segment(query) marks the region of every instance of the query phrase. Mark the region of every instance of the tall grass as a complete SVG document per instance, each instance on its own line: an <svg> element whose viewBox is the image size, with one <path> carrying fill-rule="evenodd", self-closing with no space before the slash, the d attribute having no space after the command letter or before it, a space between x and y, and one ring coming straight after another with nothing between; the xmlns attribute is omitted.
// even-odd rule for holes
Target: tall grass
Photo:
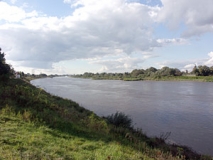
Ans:
<svg viewBox="0 0 213 160"><path fill-rule="evenodd" d="M115 112L117 113L108 116L105 118L109 121L108 122L116 126L117 127L132 128L132 120L129 116L124 114L125 113L119 112Z"/></svg>

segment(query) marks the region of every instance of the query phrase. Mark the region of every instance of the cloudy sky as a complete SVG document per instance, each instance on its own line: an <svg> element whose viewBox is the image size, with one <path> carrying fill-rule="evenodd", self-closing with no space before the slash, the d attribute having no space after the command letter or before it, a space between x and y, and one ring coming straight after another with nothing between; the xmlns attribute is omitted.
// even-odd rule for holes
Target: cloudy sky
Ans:
<svg viewBox="0 0 213 160"><path fill-rule="evenodd" d="M23 71L27 73L68 74L75 74L87 72L129 72L135 69L154 67L159 68L166 66L178 68L182 70L191 69L195 64L213 66L213 0L180 0L176 1L172 0L50 0L0 0L0 46L6 54L7 63L11 64L17 71Z"/></svg>

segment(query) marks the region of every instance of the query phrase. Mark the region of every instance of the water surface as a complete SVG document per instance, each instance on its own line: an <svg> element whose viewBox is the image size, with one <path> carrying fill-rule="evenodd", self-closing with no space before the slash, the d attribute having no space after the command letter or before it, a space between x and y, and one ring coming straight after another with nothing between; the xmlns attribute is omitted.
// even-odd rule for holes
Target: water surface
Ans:
<svg viewBox="0 0 213 160"><path fill-rule="evenodd" d="M70 99L77 102L82 106L92 111L101 116L106 116L117 111L121 111L131 116L134 122L134 126L140 128L149 136L159 136L167 132L171 132L169 140L178 144L186 145L197 151L199 153L213 155L213 83L203 82L182 82L160 81L134 81L102 80L79 79L75 78L62 77L60 78L51 78L39 79L31 81L33 85L38 86L55 95Z"/></svg>

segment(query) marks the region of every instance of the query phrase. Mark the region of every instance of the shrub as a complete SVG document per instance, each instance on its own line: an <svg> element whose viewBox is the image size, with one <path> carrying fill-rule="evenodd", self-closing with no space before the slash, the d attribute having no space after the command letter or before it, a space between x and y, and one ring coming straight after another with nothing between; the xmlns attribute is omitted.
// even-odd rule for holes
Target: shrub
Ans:
<svg viewBox="0 0 213 160"><path fill-rule="evenodd" d="M108 121L110 123L116 126L116 127L120 127L131 128L132 126L132 120L129 116L124 114L125 113L119 112L115 112L117 113L107 116L106 118Z"/></svg>

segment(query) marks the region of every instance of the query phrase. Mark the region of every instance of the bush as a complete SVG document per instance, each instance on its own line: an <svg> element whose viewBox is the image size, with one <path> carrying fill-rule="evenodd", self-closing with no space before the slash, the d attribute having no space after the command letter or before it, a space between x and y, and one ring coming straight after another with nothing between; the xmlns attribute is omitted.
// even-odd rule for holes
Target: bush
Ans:
<svg viewBox="0 0 213 160"><path fill-rule="evenodd" d="M107 116L106 118L108 121L110 123L116 126L116 127L120 127L131 128L132 126L132 120L129 116L124 114L125 113L119 112L115 112L117 113Z"/></svg>

